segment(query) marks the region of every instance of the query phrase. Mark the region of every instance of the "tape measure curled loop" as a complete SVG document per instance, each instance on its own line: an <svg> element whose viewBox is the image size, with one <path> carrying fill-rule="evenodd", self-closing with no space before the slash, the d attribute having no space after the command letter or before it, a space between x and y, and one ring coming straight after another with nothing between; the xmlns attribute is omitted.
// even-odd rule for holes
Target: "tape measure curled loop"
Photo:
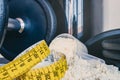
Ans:
<svg viewBox="0 0 120 80"><path fill-rule="evenodd" d="M59 80L63 77L64 77L66 70L68 69L66 60L65 55L64 55L60 53L58 53L62 55L60 56L61 58L57 61L50 65L40 68L31 70L21 76L18 77L17 80L41 80L39 79L44 80Z"/></svg>
<svg viewBox="0 0 120 80"><path fill-rule="evenodd" d="M44 67L36 69L30 69L33 67L37 64L39 63L47 57L50 53L50 51L45 41L43 40L33 45L27 49L22 52L18 57L9 63L5 65L0 67L0 80L60 80L64 75L68 67L67 66L67 62L65 57L66 56L60 53L57 53L58 56L59 54L59 59L56 59L56 61L54 63Z"/></svg>
<svg viewBox="0 0 120 80"><path fill-rule="evenodd" d="M22 51L24 52L20 54L24 54L23 55L14 60L7 64L1 67L0 68L0 80L12 80L21 75L27 72L34 66L40 62L47 57L50 53L50 51L45 41L43 40L39 42L33 45L34 46L31 46L35 48L29 48L24 51Z"/></svg>

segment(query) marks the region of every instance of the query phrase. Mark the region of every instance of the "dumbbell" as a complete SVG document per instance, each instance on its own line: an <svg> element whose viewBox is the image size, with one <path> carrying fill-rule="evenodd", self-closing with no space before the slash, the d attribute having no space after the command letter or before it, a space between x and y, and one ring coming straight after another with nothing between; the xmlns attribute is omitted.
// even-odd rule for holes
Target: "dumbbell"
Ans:
<svg viewBox="0 0 120 80"><path fill-rule="evenodd" d="M58 34L65 32L67 32L67 24L66 17L63 11L63 10L59 4L56 0L52 0L53 1L51 4L51 0L4 0L0 0L0 52L5 58L9 60L13 60L18 54L33 44L43 39L45 39L48 44L49 44L52 39ZM62 19L64 20L59 20L60 17L64 18ZM62 29L61 31L57 31L60 29ZM59 15L58 12L58 10L59 11ZM58 9L56 8L59 8L59 10Z"/></svg>
<svg viewBox="0 0 120 80"><path fill-rule="evenodd" d="M120 70L120 29L115 29L113 30L107 31L99 34L95 36L90 39L85 43L88 49L89 54L96 56L100 58L104 59L107 64L111 64L116 66L119 67Z"/></svg>
<svg viewBox="0 0 120 80"><path fill-rule="evenodd" d="M108 62L113 63L114 63L114 65L118 66L120 70L120 37L118 38L112 38L104 40L103 40L102 44L103 50L103 56L107 58L108 60Z"/></svg>

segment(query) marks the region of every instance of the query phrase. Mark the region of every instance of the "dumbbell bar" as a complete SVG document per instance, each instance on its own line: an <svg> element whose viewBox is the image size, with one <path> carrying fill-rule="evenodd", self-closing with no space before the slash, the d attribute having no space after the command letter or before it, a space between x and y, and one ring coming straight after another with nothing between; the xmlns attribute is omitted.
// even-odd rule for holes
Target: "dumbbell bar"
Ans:
<svg viewBox="0 0 120 80"><path fill-rule="evenodd" d="M0 12L2 16L0 16L0 41L1 45L0 52L6 59L11 60L15 57L21 52L33 44L43 39L45 39L47 42L49 44L51 40L55 37L55 35L65 32L67 32L67 28L65 15L61 7L57 1L55 0L8 0L1 0L0 3ZM6 36L5 34L6 32Z"/></svg>

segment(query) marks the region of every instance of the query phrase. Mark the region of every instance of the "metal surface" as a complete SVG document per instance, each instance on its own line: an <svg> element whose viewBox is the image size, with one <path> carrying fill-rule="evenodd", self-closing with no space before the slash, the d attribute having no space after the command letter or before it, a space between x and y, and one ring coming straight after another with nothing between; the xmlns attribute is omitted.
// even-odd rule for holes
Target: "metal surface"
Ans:
<svg viewBox="0 0 120 80"><path fill-rule="evenodd" d="M16 20L18 20L20 24L20 28L18 32L21 33L24 31L25 25L24 21L20 18L16 18Z"/></svg>
<svg viewBox="0 0 120 80"><path fill-rule="evenodd" d="M9 18L8 23L7 30L10 31L19 31L21 28L21 24L24 24L24 22L21 22L15 19Z"/></svg>
<svg viewBox="0 0 120 80"><path fill-rule="evenodd" d="M73 24L74 20L73 22L74 19L73 18L77 19L78 14L77 16L76 12L77 14L77 9L76 9L77 5L76 4L76 0L66 0L65 10L68 22L68 27L70 35L71 34L73 34ZM75 4L76 6L74 6Z"/></svg>
<svg viewBox="0 0 120 80"><path fill-rule="evenodd" d="M67 18L68 24L68 33L73 35L77 37L78 38L80 38L82 33L83 27L82 29L83 25L83 0L65 0L65 1L64 5L65 4L64 6Z"/></svg>

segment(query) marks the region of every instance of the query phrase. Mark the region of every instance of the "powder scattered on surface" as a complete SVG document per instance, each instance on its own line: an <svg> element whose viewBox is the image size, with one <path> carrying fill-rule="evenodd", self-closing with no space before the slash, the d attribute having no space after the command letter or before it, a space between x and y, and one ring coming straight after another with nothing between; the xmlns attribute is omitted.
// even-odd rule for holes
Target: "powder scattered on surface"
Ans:
<svg viewBox="0 0 120 80"><path fill-rule="evenodd" d="M74 38L70 35L66 34L63 34L54 39L50 45L50 49L56 51L56 52L60 52L65 54L67 59L68 65L69 68L64 77L62 80L120 80L120 72L117 67L116 67L112 65L106 65L103 61L98 58L92 58L92 57L88 59L87 60L87 56L91 56L88 54L87 55L87 50L85 46L81 42Z"/></svg>
<svg viewBox="0 0 120 80"><path fill-rule="evenodd" d="M69 68L64 77L62 80L120 80L120 71L118 71L118 68L114 66L110 65L105 65L107 64L102 63L99 61L92 60L91 62L78 57L79 56L75 56L75 59L73 65L69 66Z"/></svg>

